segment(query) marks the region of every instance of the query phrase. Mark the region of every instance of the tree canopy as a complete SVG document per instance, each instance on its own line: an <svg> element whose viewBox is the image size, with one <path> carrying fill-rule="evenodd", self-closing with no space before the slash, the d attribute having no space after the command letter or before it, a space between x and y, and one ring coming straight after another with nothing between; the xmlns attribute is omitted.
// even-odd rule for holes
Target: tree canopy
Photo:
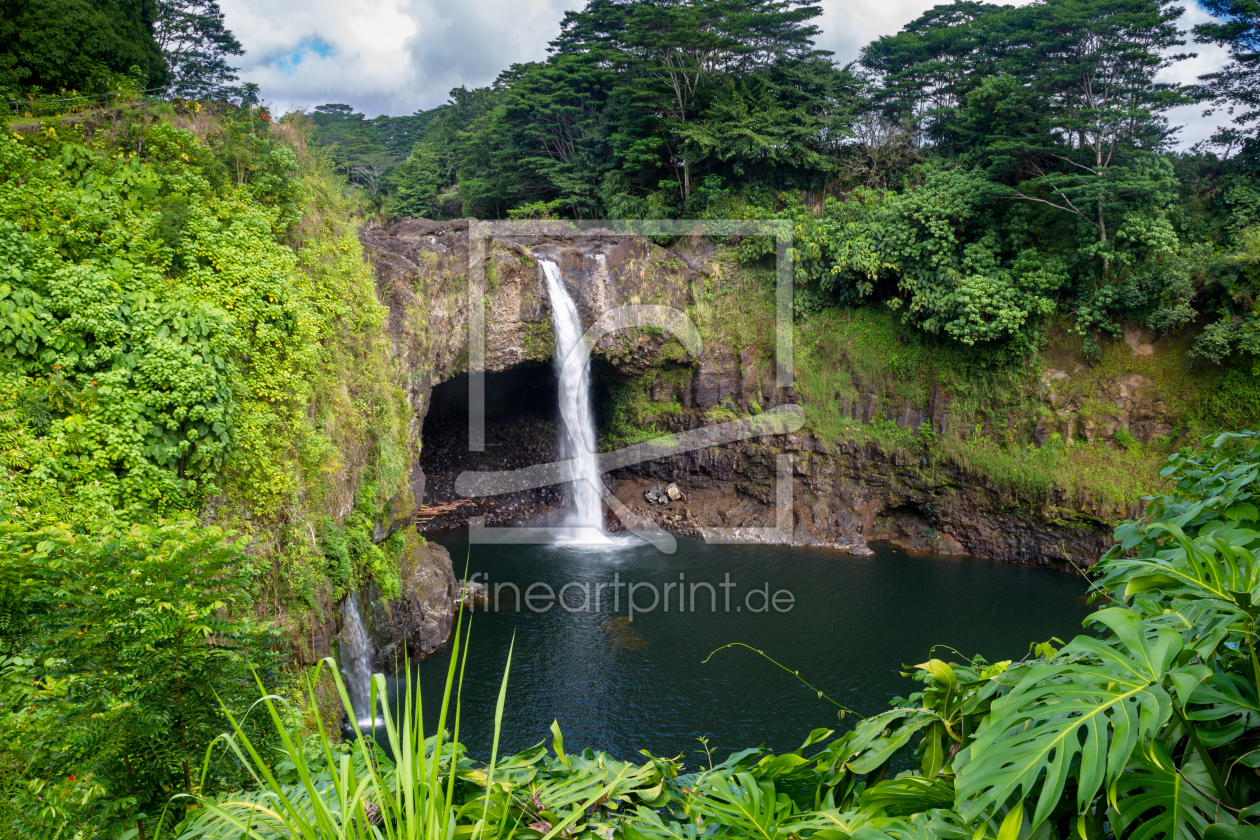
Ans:
<svg viewBox="0 0 1260 840"><path fill-rule="evenodd" d="M231 92L226 84L237 80L236 69L228 65L226 57L245 54L241 44L225 26L223 14L216 0L157 0L158 15L155 36L171 74L171 91L177 95L192 98L226 98Z"/></svg>
<svg viewBox="0 0 1260 840"><path fill-rule="evenodd" d="M155 0L4 0L0 5L0 84L9 89L11 97L21 90L38 90L44 92L76 91L82 93L104 92L110 88L111 74L135 76L141 87L161 87L170 76L153 33L159 12Z"/></svg>

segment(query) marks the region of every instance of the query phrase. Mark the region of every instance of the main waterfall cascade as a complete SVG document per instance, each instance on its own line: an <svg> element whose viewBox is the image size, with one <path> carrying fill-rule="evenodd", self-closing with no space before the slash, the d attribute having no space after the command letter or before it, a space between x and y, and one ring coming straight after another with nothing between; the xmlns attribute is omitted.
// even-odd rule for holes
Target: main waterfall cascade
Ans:
<svg viewBox="0 0 1260 840"><path fill-rule="evenodd" d="M370 685L372 673L373 648L359 610L356 593L352 590L345 599L343 610L343 625L340 637L340 663L348 695L357 719L362 723L371 720L375 712L370 703Z"/></svg>
<svg viewBox="0 0 1260 840"><path fill-rule="evenodd" d="M595 427L591 398L589 357L582 365L564 363L577 348L583 337L582 325L574 302L564 286L559 267L549 260L540 260L546 279L552 309L555 335L555 364L559 381L558 395L562 424L559 440L560 457L571 462L572 491L574 510L566 519L565 525L603 530L602 504L603 486L596 448Z"/></svg>

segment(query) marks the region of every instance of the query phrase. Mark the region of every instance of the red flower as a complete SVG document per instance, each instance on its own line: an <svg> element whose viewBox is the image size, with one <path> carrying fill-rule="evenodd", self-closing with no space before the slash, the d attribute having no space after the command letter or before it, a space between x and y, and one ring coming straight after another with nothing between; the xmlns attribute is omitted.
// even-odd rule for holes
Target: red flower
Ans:
<svg viewBox="0 0 1260 840"><path fill-rule="evenodd" d="M261 119L265 120L269 120L269 116L266 114L261 114Z"/></svg>

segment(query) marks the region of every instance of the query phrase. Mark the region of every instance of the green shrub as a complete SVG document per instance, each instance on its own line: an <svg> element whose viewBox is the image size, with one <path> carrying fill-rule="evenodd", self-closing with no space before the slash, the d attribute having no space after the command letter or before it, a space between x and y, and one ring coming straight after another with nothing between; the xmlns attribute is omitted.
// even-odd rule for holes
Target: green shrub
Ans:
<svg viewBox="0 0 1260 840"><path fill-rule="evenodd" d="M239 549L224 543L221 533L192 521L172 525L144 526L89 537L62 530L26 531L9 526L0 529L0 596L7 611L21 611L37 629L25 640L26 657L9 660L2 689L5 712L0 716L6 771L22 773L22 787L13 794L23 836L43 836L76 824L113 832L151 819L165 808L172 790L191 792L208 745L228 724L227 712L242 716L257 696L255 674L269 690L283 690L285 656L276 652L279 640L248 613L256 587L254 564ZM197 789L208 791L244 782L241 766L229 758L213 762ZM271 743L259 732L260 746Z"/></svg>

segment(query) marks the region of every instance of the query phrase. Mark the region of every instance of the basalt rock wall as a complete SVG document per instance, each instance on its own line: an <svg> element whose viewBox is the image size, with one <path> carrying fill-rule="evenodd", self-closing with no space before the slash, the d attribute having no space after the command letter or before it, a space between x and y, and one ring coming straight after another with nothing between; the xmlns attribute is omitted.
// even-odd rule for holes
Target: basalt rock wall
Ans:
<svg viewBox="0 0 1260 840"><path fill-rule="evenodd" d="M615 307L654 303L689 312L712 269L713 245L694 241L667 250L645 239L597 232L505 235L470 240L468 221L444 222L410 219L386 228L365 228L360 236L375 266L380 298L388 304L393 349L412 411L413 496L430 527L457 524L471 511L487 517L487 524L524 522L556 495L522 496L465 507L453 491L456 471L514 465L513 455L551 446L549 441L522 445L521 452L503 450L474 466L459 457L426 462L420 439L435 387L467 369L470 255L484 254L485 370L504 371L551 362L553 334L541 259L555 260L587 326ZM869 540L890 539L914 548L1039 564L1090 565L1109 544L1110 523L1134 511L1108 507L1092 499L1049 496L1034 504L1014 498L957 467L883 451L876 445L820 438L807 429L797 434L720 446L628 467L607 477L621 501L670 530L698 535L712 528L763 530L779 523L774 477L778 454L792 455L792 522L783 540L860 552ZM792 388L777 388L769 351L711 343L693 353L661 330L630 328L600 338L591 351L621 377L646 381L651 400L673 408L656 414L652 429L666 434L710 423L714 411L748 415L805 400ZM1103 400L1109 408L1106 417L1079 411L1086 398L1070 389L1075 371L1051 368L1041 377L1040 394L1044 409L1036 423L1036 438L1111 440L1122 429L1141 442L1170 432L1152 382L1134 374L1104 384L1107 393L1087 395L1092 406ZM837 397L836 409L857 423L890 422L905 430L928 426L939 435L969 427L975 419L955 416L953 395L931 385L920 405L853 376L853 396ZM660 508L644 501L644 491L659 482L677 482L688 497ZM417 508L408 505L382 526L383 533L413 519ZM662 376L663 359L683 375ZM441 473L428 482L423 464Z"/></svg>

